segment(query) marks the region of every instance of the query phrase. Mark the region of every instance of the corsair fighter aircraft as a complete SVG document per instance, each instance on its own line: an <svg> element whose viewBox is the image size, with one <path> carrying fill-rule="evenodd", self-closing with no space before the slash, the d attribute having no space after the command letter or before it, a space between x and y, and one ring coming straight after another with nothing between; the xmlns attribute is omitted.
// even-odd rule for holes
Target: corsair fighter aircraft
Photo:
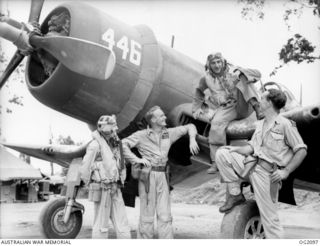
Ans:
<svg viewBox="0 0 320 246"><path fill-rule="evenodd" d="M133 132L146 126L143 117L146 111L154 105L159 105L168 116L168 126L176 126L191 123L195 124L198 130L197 139L201 148L201 154L190 159L187 146L188 139L183 139L173 146L169 156L179 165L186 166L186 170L192 172L209 164L208 132L211 124L204 119L194 120L191 111L194 89L204 72L204 65L159 42L151 29L144 25L130 26L89 5L77 2L68 2L53 9L40 25L38 23L43 1L32 0L30 15L27 25L3 16L1 17L0 36L15 43L18 49L0 79L0 85L3 86L7 79L25 56L27 56L26 73L26 83L31 94L43 104L53 109L87 123L92 129L100 115L116 114L121 137L127 136ZM29 155L58 164L69 169L62 198L50 201L40 214L40 222L43 233L48 238L75 238L81 229L84 206L76 201L77 196L84 187L79 175L79 168L87 146L28 146L10 143L6 143L5 146ZM298 180L297 184L303 188L320 190L320 169L314 157L318 151L317 142L320 137L320 120L319 105L301 107L285 87L276 83L267 83L263 87L276 86L285 91L288 101L283 115L295 121L304 140L308 147L308 156L283 187L279 200L294 204L293 187L294 179ZM259 227L259 216L255 202L250 201L226 215L222 225L222 235L233 238L256 237L254 227ZM250 138L255 128L255 116L251 115L246 119L232 122L228 128L227 134L230 145L245 142ZM124 200L127 206L133 206L136 195L136 182L128 176L128 181L123 191ZM178 179L187 173L173 172L173 180ZM252 218L256 219L258 223L252 223ZM239 227L239 223L246 225Z"/></svg>

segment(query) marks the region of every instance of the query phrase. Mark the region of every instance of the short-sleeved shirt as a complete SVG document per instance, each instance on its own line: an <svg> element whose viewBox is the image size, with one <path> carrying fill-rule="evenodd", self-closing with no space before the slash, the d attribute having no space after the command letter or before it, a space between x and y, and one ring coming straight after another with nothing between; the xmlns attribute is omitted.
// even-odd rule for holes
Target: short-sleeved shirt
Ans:
<svg viewBox="0 0 320 246"><path fill-rule="evenodd" d="M123 153L125 158L132 164L139 163L140 159L136 155L132 153L130 149L136 147L143 158L149 161L152 166L165 166L168 159L168 155L171 145L176 141L182 136L188 132L188 126L179 126L172 128L164 128L158 138L156 133L151 129L147 129L138 131L126 138L122 140L123 144Z"/></svg>
<svg viewBox="0 0 320 246"><path fill-rule="evenodd" d="M295 122L292 121L280 115L276 117L276 118L269 128L265 130L265 133L263 133L263 125L265 120L258 121L256 129L249 143L252 147L254 151L254 155L271 163L275 163L280 166L285 166L289 163L293 156L296 151L302 148L307 148L302 139L297 129Z"/></svg>

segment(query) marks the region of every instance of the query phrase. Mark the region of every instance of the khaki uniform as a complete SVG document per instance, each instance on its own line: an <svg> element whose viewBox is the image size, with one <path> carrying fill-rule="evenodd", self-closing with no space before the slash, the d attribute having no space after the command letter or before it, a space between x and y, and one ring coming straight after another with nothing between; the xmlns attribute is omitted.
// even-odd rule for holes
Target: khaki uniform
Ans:
<svg viewBox="0 0 320 246"><path fill-rule="evenodd" d="M226 145L226 129L228 125L232 120L246 118L253 112L253 109L248 102L252 98L260 99L259 95L253 83L244 83L239 80L238 76L235 72L239 70L245 75L249 82L254 82L260 79L261 75L258 70L250 69L245 69L228 65L223 75L219 77L214 77L208 70L205 76L200 79L198 87L196 88L195 97L193 104L193 112L200 108L203 108L206 103L213 112L213 118L211 118L211 126L209 134L209 141L210 147ZM207 101L204 92L208 89L209 91L209 97ZM215 149L211 153L211 159L215 160Z"/></svg>
<svg viewBox="0 0 320 246"><path fill-rule="evenodd" d="M154 217L156 213L157 218L158 236L161 238L169 239L173 238L172 218L171 211L169 188L166 178L165 172L159 172L151 170L149 192L147 193L143 182L139 181L140 213L140 217L138 231L138 238L148 239L153 238L154 232ZM182 136L188 132L188 126L180 126L178 127L165 129L164 128L158 139L156 133L149 129L138 131L123 140L124 157L133 165L139 163L140 159L136 155L132 153L130 149L136 147L143 158L151 162L152 167L163 167L167 165L168 157L168 153L172 144Z"/></svg>
<svg viewBox="0 0 320 246"><path fill-rule="evenodd" d="M89 186L89 200L94 202L94 214L92 230L92 238L108 238L109 220L111 219L118 238L127 239L131 238L130 229L120 187L123 183L125 179L125 167L121 167L120 152L119 147L111 147L100 135L97 131L95 133L95 139L88 145L86 153L83 159L83 164L81 168L82 178Z"/></svg>
<svg viewBox="0 0 320 246"><path fill-rule="evenodd" d="M253 155L259 157L262 161L270 163L276 163L280 167L285 167L290 161L296 151L302 148L307 148L302 139L295 125L295 123L279 115L271 126L263 132L262 130L264 120L258 121L258 122L254 135L249 143L253 149ZM276 202L273 202L270 192L271 186L271 179L270 177L273 171L271 164L270 164L270 168L266 168L258 163L250 173L249 178L254 190L254 195L259 209L264 230L267 238L283 238L283 229L281 225L277 211L277 206ZM223 181L227 183L240 182L238 174L240 174L244 168L243 159L244 161L244 156L234 152L230 153L228 149L219 149L216 154L216 161Z"/></svg>

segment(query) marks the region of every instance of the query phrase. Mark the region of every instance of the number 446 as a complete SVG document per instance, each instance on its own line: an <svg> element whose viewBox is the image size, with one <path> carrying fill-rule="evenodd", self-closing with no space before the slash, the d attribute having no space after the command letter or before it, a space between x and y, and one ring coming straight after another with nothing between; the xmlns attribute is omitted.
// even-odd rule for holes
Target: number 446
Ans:
<svg viewBox="0 0 320 246"><path fill-rule="evenodd" d="M129 61L134 64L138 66L140 65L141 59L141 44L137 42L134 40L130 40L130 48L129 45L129 40L127 36L123 36L117 43L115 43L115 39L114 30L110 28L102 35L102 40L106 42L108 44L106 45L108 49L113 50L113 48L116 44L116 47L122 50L122 59L126 60L129 54Z"/></svg>

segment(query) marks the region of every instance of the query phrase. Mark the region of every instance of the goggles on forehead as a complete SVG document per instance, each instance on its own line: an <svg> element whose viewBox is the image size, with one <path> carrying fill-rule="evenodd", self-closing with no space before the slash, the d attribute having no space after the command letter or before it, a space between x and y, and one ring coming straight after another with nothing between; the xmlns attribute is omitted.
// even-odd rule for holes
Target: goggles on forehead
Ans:
<svg viewBox="0 0 320 246"><path fill-rule="evenodd" d="M100 129L103 125L115 125L116 123L116 119L115 115L110 116L106 115L104 115L100 117L97 123L97 125Z"/></svg>
<svg viewBox="0 0 320 246"><path fill-rule="evenodd" d="M223 60L222 54L218 52L217 53L213 53L209 55L208 55L207 59L209 62L217 59Z"/></svg>
<svg viewBox="0 0 320 246"><path fill-rule="evenodd" d="M208 59L209 62L215 60L223 60L223 57L219 55L210 55L209 54Z"/></svg>

